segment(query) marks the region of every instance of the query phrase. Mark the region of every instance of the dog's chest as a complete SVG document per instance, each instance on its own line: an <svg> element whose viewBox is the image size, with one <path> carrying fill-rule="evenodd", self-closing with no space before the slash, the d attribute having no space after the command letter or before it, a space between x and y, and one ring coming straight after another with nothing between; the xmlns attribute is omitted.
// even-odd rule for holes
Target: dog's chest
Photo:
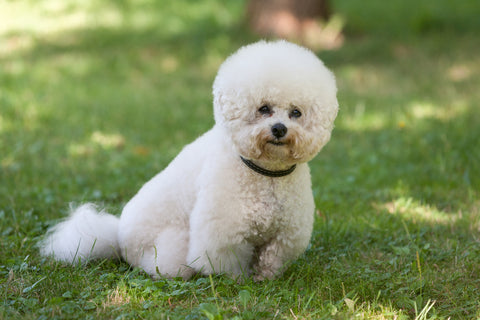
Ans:
<svg viewBox="0 0 480 320"><path fill-rule="evenodd" d="M273 184L251 187L249 191L245 194L246 200L249 204L244 216L246 220L247 229L245 237L249 242L256 245L265 243L274 238L278 231L282 229L288 221L288 214L290 207L288 191Z"/></svg>

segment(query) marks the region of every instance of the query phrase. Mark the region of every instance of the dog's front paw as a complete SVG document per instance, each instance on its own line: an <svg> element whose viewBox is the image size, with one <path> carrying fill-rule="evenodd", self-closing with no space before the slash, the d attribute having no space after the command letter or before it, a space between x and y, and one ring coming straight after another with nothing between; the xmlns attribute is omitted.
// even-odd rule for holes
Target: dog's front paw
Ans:
<svg viewBox="0 0 480 320"><path fill-rule="evenodd" d="M260 270L257 269L253 277L253 280L256 282L260 282L265 280L269 280L273 279L277 277L277 275L274 271L269 268L264 269Z"/></svg>

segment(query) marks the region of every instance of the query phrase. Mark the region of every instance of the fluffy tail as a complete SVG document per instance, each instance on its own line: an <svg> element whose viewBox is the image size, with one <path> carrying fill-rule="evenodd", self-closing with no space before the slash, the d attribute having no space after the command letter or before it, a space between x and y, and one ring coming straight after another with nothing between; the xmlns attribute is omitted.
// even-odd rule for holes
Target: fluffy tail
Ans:
<svg viewBox="0 0 480 320"><path fill-rule="evenodd" d="M69 217L64 221L51 228L48 232L45 238L40 244L40 253L44 256L53 256L56 260L70 262L68 263L83 262L93 259L118 258L120 252L118 242L118 225L119 221L118 217L112 215L104 212L98 212L94 204L85 204L72 211Z"/></svg>

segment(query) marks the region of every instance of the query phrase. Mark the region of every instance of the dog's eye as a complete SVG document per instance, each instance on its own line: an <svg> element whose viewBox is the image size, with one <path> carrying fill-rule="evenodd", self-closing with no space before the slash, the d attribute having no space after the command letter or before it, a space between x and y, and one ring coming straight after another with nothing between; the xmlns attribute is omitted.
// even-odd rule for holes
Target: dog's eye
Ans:
<svg viewBox="0 0 480 320"><path fill-rule="evenodd" d="M258 112L263 115L271 114L272 113L271 109L268 105L264 105L262 106L258 109Z"/></svg>
<svg viewBox="0 0 480 320"><path fill-rule="evenodd" d="M302 116L302 115L301 111L295 108L295 109L292 110L289 115L290 118L298 118Z"/></svg>

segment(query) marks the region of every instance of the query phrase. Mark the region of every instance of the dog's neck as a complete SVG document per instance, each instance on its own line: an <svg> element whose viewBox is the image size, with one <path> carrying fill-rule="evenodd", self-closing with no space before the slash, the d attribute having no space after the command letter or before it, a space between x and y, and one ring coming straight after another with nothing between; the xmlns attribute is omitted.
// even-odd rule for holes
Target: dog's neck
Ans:
<svg viewBox="0 0 480 320"><path fill-rule="evenodd" d="M290 174L295 170L296 166L296 164L295 164L288 168L284 170L270 170L259 166L250 160L246 159L241 156L240 157L241 159L244 164L249 168L259 174L269 177L281 177L286 176Z"/></svg>

